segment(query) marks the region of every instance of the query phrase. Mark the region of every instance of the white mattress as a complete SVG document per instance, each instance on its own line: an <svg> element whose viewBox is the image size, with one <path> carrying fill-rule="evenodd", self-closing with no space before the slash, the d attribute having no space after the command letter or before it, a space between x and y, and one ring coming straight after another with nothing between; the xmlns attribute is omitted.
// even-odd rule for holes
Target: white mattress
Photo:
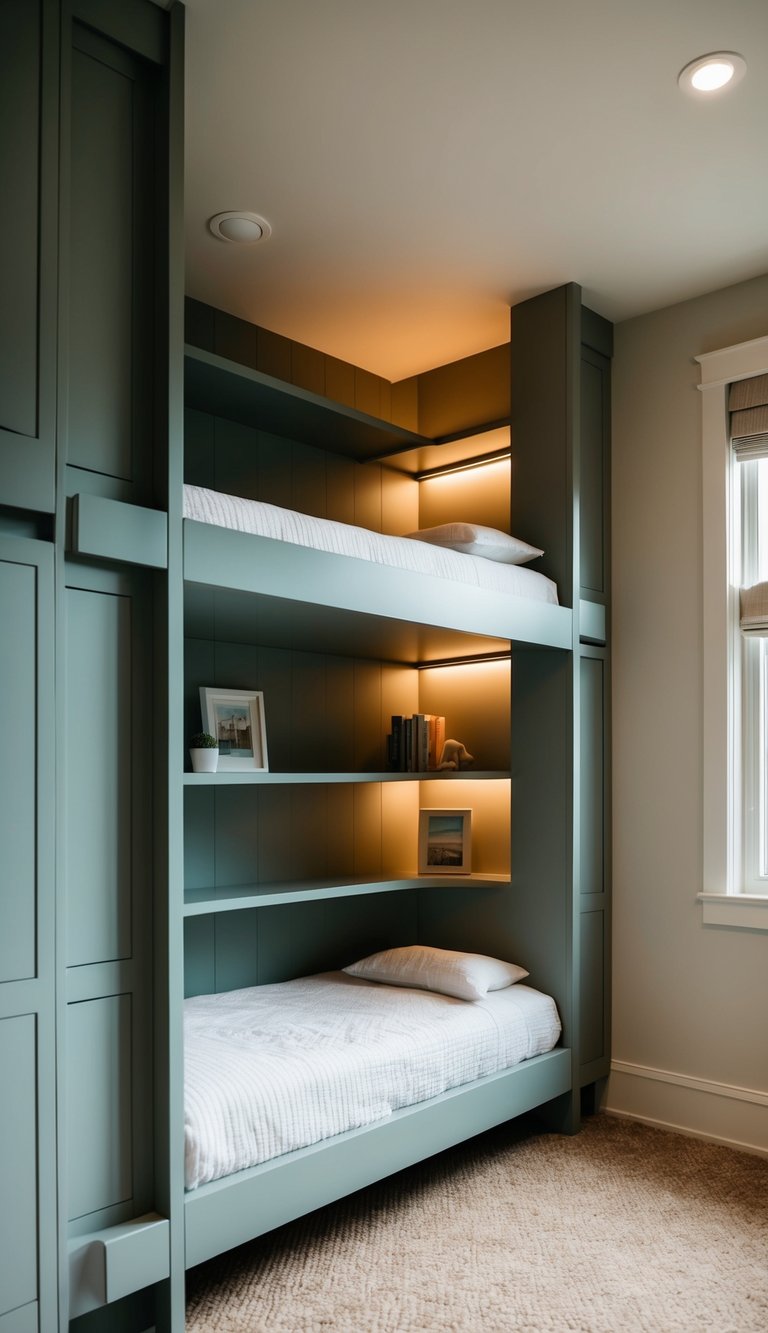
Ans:
<svg viewBox="0 0 768 1333"><path fill-rule="evenodd" d="M188 999L185 1006L185 1170L188 1189L346 1131L381 1120L400 1107L412 1105L551 1049L560 1037L560 1022L553 999L521 983L490 994L486 1000L469 1002L425 991L378 984L331 972L292 981Z"/></svg>
<svg viewBox="0 0 768 1333"><path fill-rule="evenodd" d="M315 517L262 502L242 498L195 486L184 485L184 516L195 521L233 529L323 551L350 556L397 568L424 573L500 592L554 604L558 603L556 584L551 579L524 566L509 565L435 546L409 538L388 535L335 521Z"/></svg>

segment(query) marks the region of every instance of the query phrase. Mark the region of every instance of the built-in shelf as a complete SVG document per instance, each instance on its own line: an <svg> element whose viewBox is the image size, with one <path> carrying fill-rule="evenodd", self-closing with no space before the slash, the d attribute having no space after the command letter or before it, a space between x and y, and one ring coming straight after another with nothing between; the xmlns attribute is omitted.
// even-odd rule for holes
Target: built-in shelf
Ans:
<svg viewBox="0 0 768 1333"><path fill-rule="evenodd" d="M279 882L232 887L187 889L184 896L184 916L191 916L314 900L347 897L426 888L468 887L477 888L493 888L510 884L509 876L500 874L442 875L419 875L411 874L374 881L358 878L339 880L315 880L284 883Z"/></svg>
<svg viewBox="0 0 768 1333"><path fill-rule="evenodd" d="M200 773L184 772L183 779L184 785L289 785L396 782L401 781L418 781L485 780L510 779L510 771L477 771L468 769L459 771L397 772L324 772L294 773L249 771L233 772Z"/></svg>
<svg viewBox="0 0 768 1333"><path fill-rule="evenodd" d="M362 461L385 457L431 445L433 441L390 422L386 422L283 381L198 348L187 346L185 350L185 397L187 406L264 431L305 442L331 452Z"/></svg>

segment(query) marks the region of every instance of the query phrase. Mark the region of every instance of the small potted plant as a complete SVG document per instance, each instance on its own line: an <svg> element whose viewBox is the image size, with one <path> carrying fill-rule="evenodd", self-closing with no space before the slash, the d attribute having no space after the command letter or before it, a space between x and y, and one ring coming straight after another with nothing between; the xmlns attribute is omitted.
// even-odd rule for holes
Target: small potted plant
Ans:
<svg viewBox="0 0 768 1333"><path fill-rule="evenodd" d="M193 771L198 772L212 773L217 771L219 752L218 742L216 738L207 732L201 732L192 737L190 743L190 755Z"/></svg>

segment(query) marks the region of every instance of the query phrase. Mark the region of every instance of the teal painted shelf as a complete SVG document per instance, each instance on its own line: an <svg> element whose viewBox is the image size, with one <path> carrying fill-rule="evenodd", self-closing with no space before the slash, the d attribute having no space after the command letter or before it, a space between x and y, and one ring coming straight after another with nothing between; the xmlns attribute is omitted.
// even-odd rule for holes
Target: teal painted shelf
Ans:
<svg viewBox="0 0 768 1333"><path fill-rule="evenodd" d="M334 453L362 461L388 456L434 444L433 440L283 381L198 348L185 347L185 399L188 406L264 431L302 441Z"/></svg>
<svg viewBox="0 0 768 1333"><path fill-rule="evenodd" d="M284 883L280 882L232 887L192 889L184 891L184 916L192 916L298 902L404 891L420 888L442 888L455 887L494 888L512 883L508 875L421 875L411 874L377 881L355 878L341 880L318 880Z"/></svg>
<svg viewBox="0 0 768 1333"><path fill-rule="evenodd" d="M291 785L420 781L491 780L510 779L510 771L484 771L464 770L459 772L452 771L404 772L382 772L372 773L348 772L332 773L326 772L294 773L270 772L251 772L183 773L183 783L190 786L257 785Z"/></svg>

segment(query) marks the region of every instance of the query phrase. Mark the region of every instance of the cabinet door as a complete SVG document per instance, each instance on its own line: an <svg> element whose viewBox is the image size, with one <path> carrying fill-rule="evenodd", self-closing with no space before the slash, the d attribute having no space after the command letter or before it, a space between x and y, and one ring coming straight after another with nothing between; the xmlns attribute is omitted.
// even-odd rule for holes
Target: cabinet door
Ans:
<svg viewBox="0 0 768 1333"><path fill-rule="evenodd" d="M157 372L156 359L155 267L159 245L157 213L162 207L155 162L159 123L157 67L91 27L74 23L68 68L68 208L63 229L63 262L68 270L62 320L66 331L65 392L62 401L62 431L69 493L85 491L135 503L145 503L152 493Z"/></svg>
<svg viewBox="0 0 768 1333"><path fill-rule="evenodd" d="M67 1149L66 1207L73 1235L140 1216L152 1206L152 915L153 888L152 807L151 579L145 574L69 565L61 604L64 713L62 778L66 796L61 823L61 903L65 925L63 943L67 990L66 1049L63 1065L62 1101Z"/></svg>
<svg viewBox="0 0 768 1333"><path fill-rule="evenodd" d="M54 990L53 813L52 786L54 767L52 549L43 542L2 537L0 541L0 623L13 629L0 636L0 696L3 702L3 735L7 761L0 777L0 845L3 849L2 891L0 897L0 1174L4 1203L0 1215L0 1327L28 1330L56 1327L56 1218Z"/></svg>
<svg viewBox="0 0 768 1333"><path fill-rule="evenodd" d="M0 408L0 474L2 478L1 504L49 512L54 509L55 460L54 443L55 381L56 197L57 193L56 120L45 112L56 103L58 94L56 48L57 5L46 0L4 0L0 8L0 87L3 93L3 113L0 117L0 169L5 205L0 211Z"/></svg>

